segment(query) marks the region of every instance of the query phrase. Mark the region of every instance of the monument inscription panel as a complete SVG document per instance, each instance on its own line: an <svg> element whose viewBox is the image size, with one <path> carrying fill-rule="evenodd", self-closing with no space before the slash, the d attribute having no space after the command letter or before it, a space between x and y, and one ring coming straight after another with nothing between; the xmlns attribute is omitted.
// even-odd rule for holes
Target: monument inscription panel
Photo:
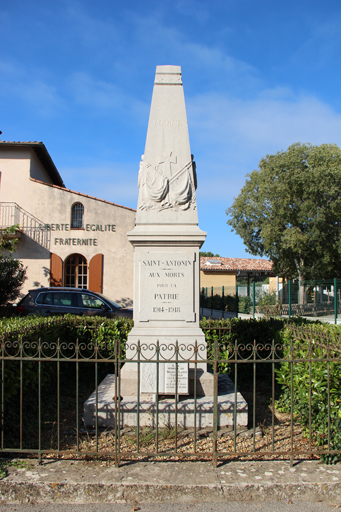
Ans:
<svg viewBox="0 0 341 512"><path fill-rule="evenodd" d="M161 361L159 364L159 389L158 387L159 394L169 394L174 395L176 391L176 370L177 372L177 395L184 395L189 393L189 389L188 385L189 377L188 363L180 362L182 363L170 362L162 363ZM141 364L141 393L156 393L156 363L151 363L145 362Z"/></svg>
<svg viewBox="0 0 341 512"><path fill-rule="evenodd" d="M140 288L140 301L139 306L140 316L140 321L159 320L180 320L194 323L195 319L193 286L194 282L195 253L175 253L171 254L159 253L151 253L141 254L139 262Z"/></svg>
<svg viewBox="0 0 341 512"><path fill-rule="evenodd" d="M188 394L188 363L178 363L177 386L177 394ZM176 363L166 363L165 388L165 394L169 393L174 394L176 390Z"/></svg>

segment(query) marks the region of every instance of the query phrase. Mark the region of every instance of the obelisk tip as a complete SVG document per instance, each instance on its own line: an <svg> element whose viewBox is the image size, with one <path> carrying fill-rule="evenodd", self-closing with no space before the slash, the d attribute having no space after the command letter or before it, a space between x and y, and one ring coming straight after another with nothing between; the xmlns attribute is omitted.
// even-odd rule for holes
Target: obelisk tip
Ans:
<svg viewBox="0 0 341 512"><path fill-rule="evenodd" d="M182 85L181 66L165 65L156 66L155 84L160 85Z"/></svg>

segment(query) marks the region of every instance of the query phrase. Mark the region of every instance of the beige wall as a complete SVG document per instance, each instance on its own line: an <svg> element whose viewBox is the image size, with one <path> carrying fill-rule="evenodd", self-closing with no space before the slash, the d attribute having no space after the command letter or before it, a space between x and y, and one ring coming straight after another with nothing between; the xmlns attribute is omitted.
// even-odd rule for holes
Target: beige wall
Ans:
<svg viewBox="0 0 341 512"><path fill-rule="evenodd" d="M52 181L49 175L46 171L44 167L42 165L39 159L34 151L33 150L31 154L30 173L30 177L48 183L52 183Z"/></svg>
<svg viewBox="0 0 341 512"><path fill-rule="evenodd" d="M1 148L0 155L0 165L1 179L0 200L3 202L15 202L20 201L25 194L25 186L22 185L28 182L30 175L30 151L25 148L20 148L16 151L12 149L7 149Z"/></svg>
<svg viewBox="0 0 341 512"><path fill-rule="evenodd" d="M221 289L224 285L224 291L225 295L231 294L235 294L236 282L236 272L227 272L219 271L221 272L213 271L204 271L200 270L200 289L204 287L210 288L212 287Z"/></svg>
<svg viewBox="0 0 341 512"><path fill-rule="evenodd" d="M270 277L269 280L269 289L270 293L276 291L276 277ZM281 283L283 282L283 278L278 278L278 282Z"/></svg>
<svg viewBox="0 0 341 512"><path fill-rule="evenodd" d="M30 179L30 169L33 176L47 182L51 182L46 171L33 151L20 148L14 150L2 150L0 164L1 178L0 202L14 202L42 222L42 229L46 229L46 223L50 228L50 250L44 248L26 235L21 236L15 256L23 261L24 265L28 267L28 278L22 291L26 293L28 289L43 286L49 286L50 252L59 255L63 261L71 254L82 254L89 261L96 254L103 253L103 293L119 303L132 304L133 292L133 248L127 238L127 232L134 228L136 211L59 188ZM84 229L71 229L71 207L76 202L81 202L84 207ZM111 230L114 224L115 231Z"/></svg>

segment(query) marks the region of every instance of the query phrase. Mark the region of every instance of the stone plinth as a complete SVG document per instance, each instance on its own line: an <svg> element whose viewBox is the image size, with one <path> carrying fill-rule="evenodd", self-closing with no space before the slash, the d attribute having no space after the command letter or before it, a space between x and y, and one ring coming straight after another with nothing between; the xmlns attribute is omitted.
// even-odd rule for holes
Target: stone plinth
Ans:
<svg viewBox="0 0 341 512"><path fill-rule="evenodd" d="M234 386L228 375L219 375L218 388L218 427L234 425L241 426L247 426L248 420L248 405L240 393L235 394ZM115 424L115 375L108 375L98 387L98 426L102 428L113 428ZM213 427L213 407L214 401L213 396L203 396L196 399L196 428ZM183 397L177 404L177 425L186 428L194 427L195 418L194 411L194 397ZM132 396L122 400L120 404L120 427L137 425L137 396ZM158 401L158 427L175 426L175 399L167 398ZM156 427L156 402L150 398L146 399L141 398L139 405L139 418L140 426ZM96 397L95 391L84 404L84 420L86 428L95 428ZM237 412L236 419L234 418L235 396L237 397Z"/></svg>

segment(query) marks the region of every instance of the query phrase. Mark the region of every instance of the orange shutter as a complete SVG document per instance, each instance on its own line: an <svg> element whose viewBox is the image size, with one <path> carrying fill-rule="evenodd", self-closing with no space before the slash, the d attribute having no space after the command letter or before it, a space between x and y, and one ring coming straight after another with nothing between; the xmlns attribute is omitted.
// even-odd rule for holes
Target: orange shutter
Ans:
<svg viewBox="0 0 341 512"><path fill-rule="evenodd" d="M53 287L61 287L62 285L62 259L57 255L53 253L51 253L50 260L50 286Z"/></svg>
<svg viewBox="0 0 341 512"><path fill-rule="evenodd" d="M103 263L103 254L97 254L90 260L89 267L89 289L95 292L102 293L102 289L103 289L102 285Z"/></svg>

